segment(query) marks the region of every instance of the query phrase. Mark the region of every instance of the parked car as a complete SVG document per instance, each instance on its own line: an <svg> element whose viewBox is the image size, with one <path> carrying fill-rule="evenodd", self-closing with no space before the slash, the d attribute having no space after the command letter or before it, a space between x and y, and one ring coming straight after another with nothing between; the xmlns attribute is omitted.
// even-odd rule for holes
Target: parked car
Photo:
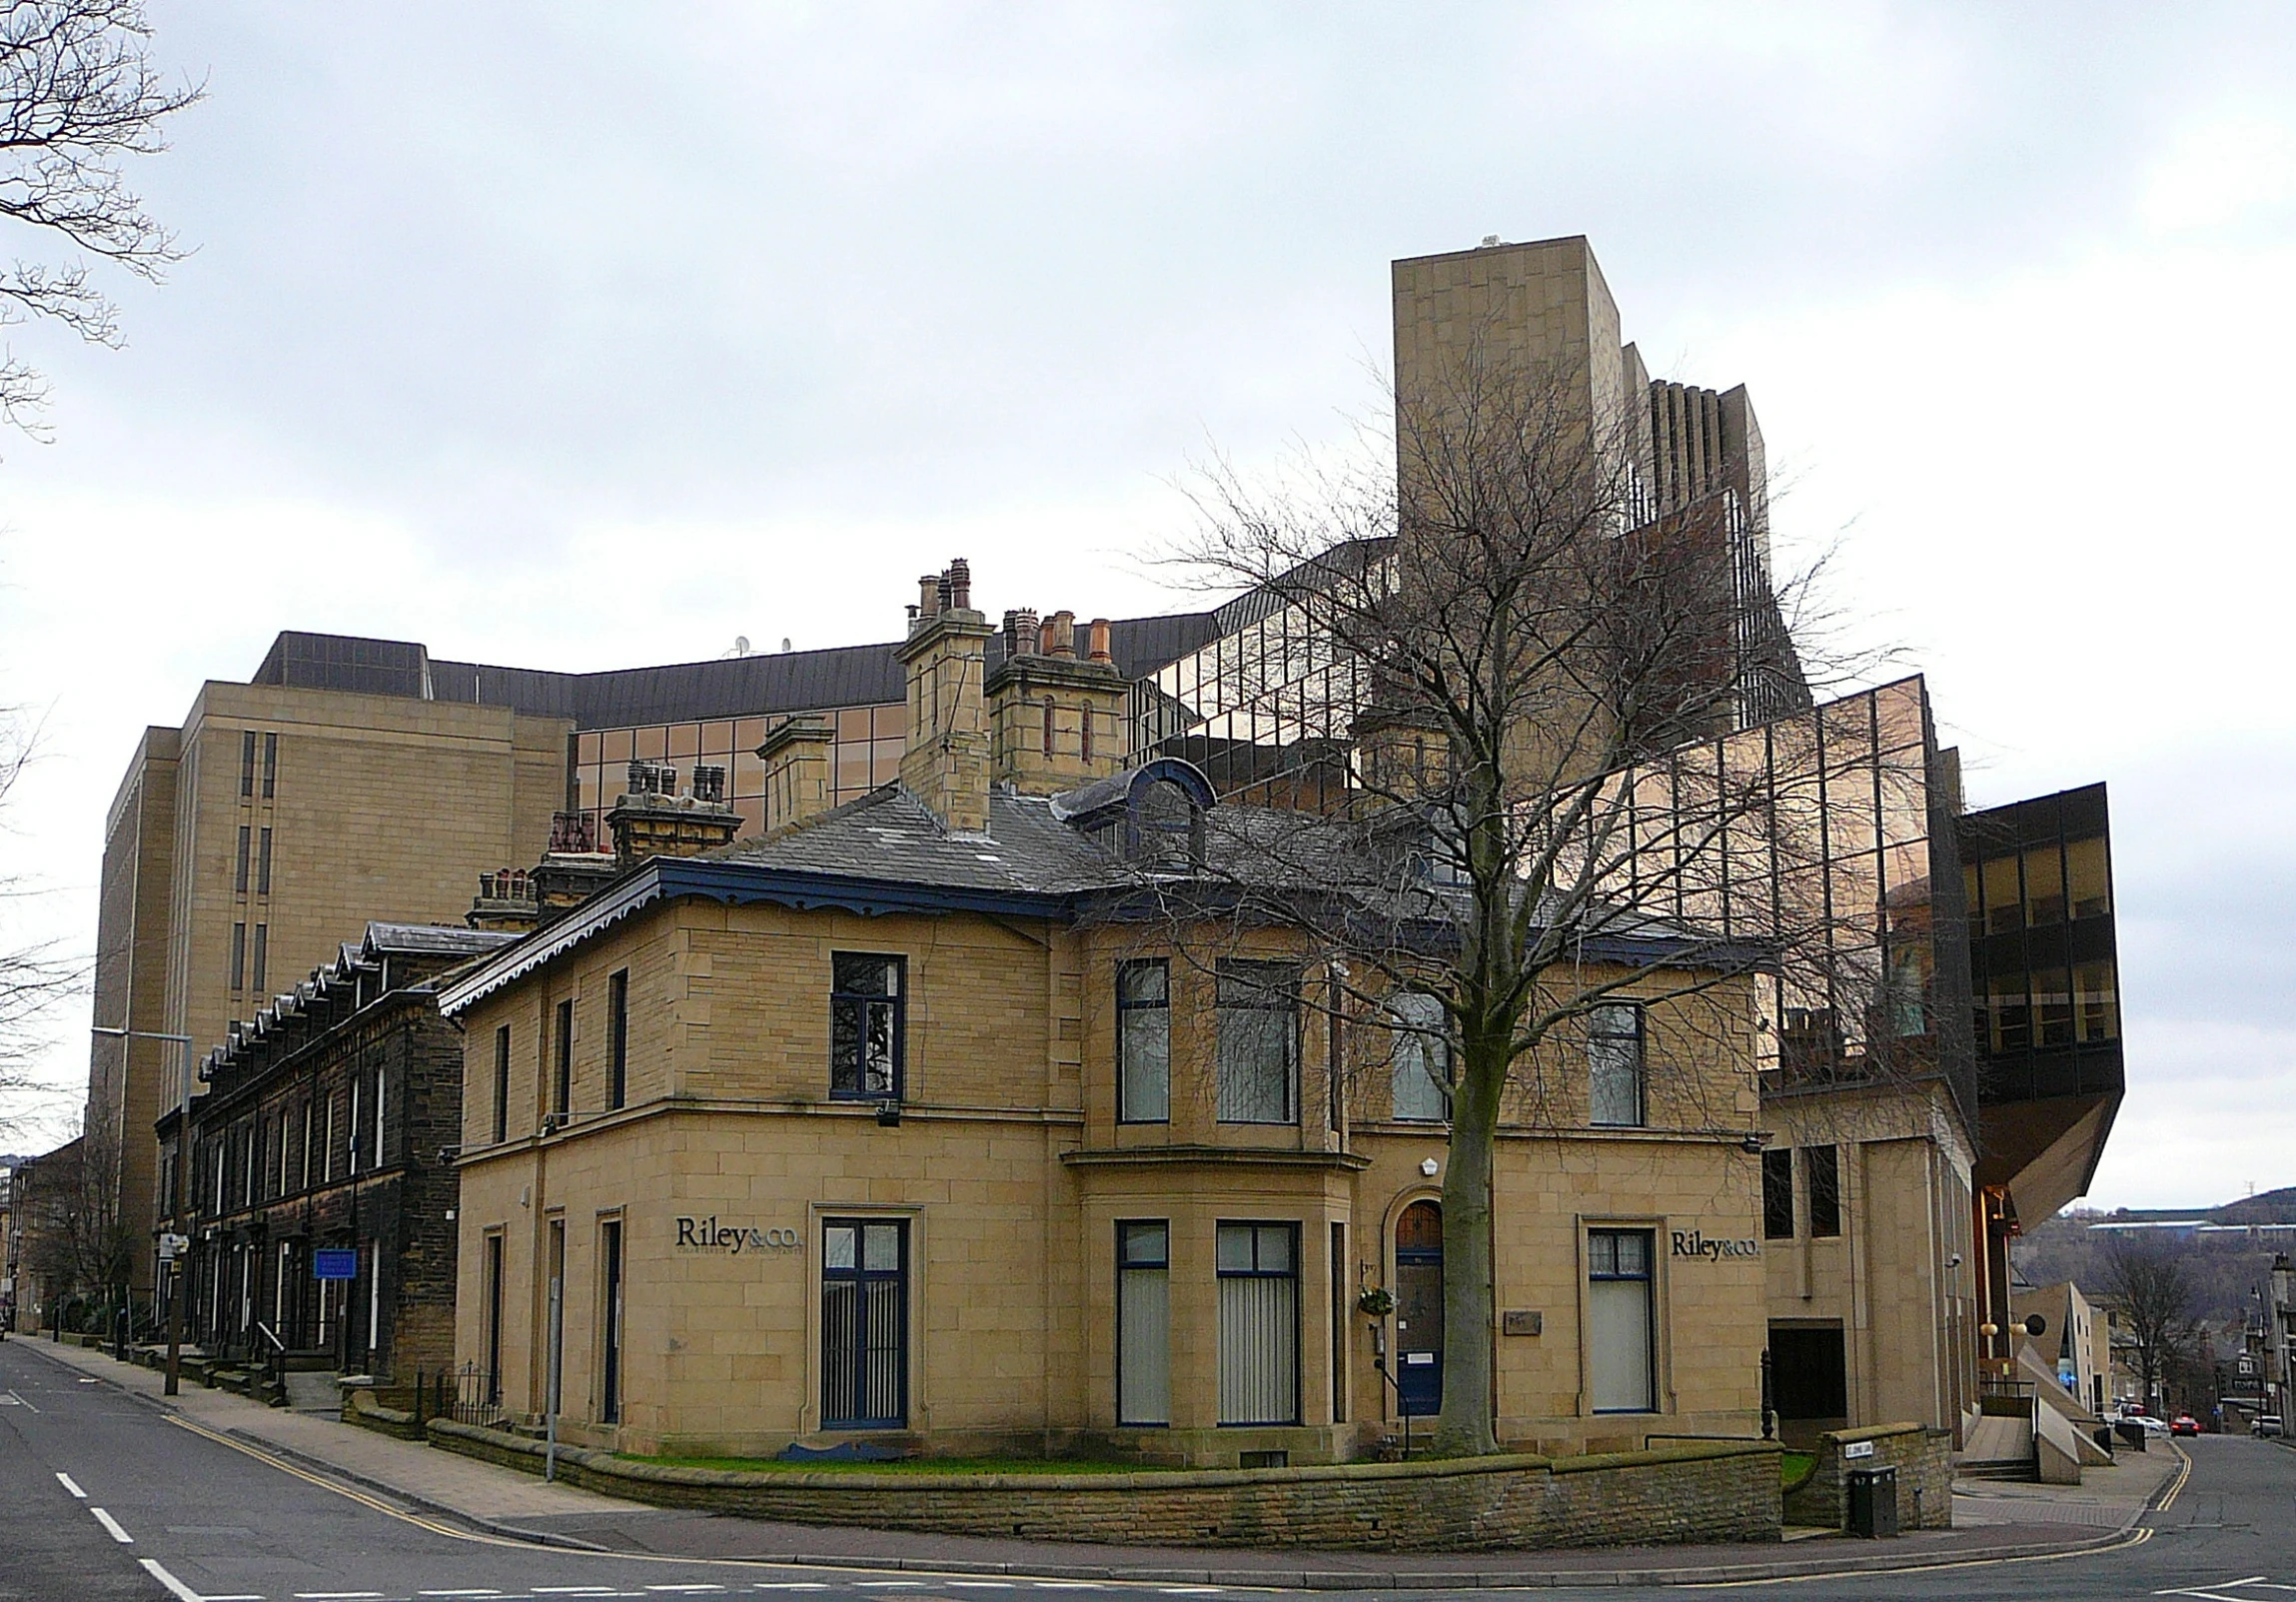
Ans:
<svg viewBox="0 0 2296 1602"><path fill-rule="evenodd" d="M2197 1421L2190 1413L2180 1413L2170 1422L2169 1433L2173 1436L2196 1436L2201 1430Z"/></svg>
<svg viewBox="0 0 2296 1602"><path fill-rule="evenodd" d="M2283 1424L2280 1415L2259 1415L2252 1423L2251 1432L2256 1437L2280 1437L2283 1433Z"/></svg>
<svg viewBox="0 0 2296 1602"><path fill-rule="evenodd" d="M2126 1421L2139 1425L2147 1436L2159 1436L2164 1437L2170 1434L2170 1426L2167 1421L2146 1414L2131 1414L2126 1416Z"/></svg>

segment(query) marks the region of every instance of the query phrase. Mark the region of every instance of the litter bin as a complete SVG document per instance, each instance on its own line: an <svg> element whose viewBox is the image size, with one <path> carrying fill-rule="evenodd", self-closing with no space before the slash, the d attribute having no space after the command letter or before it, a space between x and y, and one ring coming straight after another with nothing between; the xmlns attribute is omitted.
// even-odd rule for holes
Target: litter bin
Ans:
<svg viewBox="0 0 2296 1602"><path fill-rule="evenodd" d="M1847 1530L1849 1534L1869 1538L1895 1537L1899 1534L1895 1468L1891 1465L1849 1470L1845 1477L1847 1500Z"/></svg>

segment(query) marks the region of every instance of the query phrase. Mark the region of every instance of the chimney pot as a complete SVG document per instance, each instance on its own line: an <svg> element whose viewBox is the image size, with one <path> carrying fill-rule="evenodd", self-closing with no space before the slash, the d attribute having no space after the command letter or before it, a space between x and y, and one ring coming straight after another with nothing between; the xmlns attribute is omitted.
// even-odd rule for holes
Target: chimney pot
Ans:
<svg viewBox="0 0 2296 1602"><path fill-rule="evenodd" d="M971 610L969 561L960 557L952 561L948 574L952 604L956 610Z"/></svg>
<svg viewBox="0 0 2296 1602"><path fill-rule="evenodd" d="M1054 614L1048 626L1049 655L1059 658L1073 659L1075 655L1074 624L1074 614L1065 609Z"/></svg>
<svg viewBox="0 0 2296 1602"><path fill-rule="evenodd" d="M1089 627L1089 660L1096 663L1112 663L1111 640L1111 625L1109 620L1102 618L1090 621Z"/></svg>
<svg viewBox="0 0 2296 1602"><path fill-rule="evenodd" d="M919 598L916 615L920 620L928 620L936 615L940 609L939 602L941 580L938 574L926 574L919 577Z"/></svg>

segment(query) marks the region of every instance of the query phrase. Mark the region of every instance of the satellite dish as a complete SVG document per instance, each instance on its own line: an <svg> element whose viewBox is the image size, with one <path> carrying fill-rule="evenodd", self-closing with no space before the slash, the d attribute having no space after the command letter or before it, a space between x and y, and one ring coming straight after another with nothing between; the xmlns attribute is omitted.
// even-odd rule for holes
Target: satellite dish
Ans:
<svg viewBox="0 0 2296 1602"><path fill-rule="evenodd" d="M734 645L734 651L737 656L747 656L750 651L750 643L747 636L737 636Z"/></svg>
<svg viewBox="0 0 2296 1602"><path fill-rule="evenodd" d="M791 653L792 648L792 641L785 636L780 643L780 653L785 654Z"/></svg>

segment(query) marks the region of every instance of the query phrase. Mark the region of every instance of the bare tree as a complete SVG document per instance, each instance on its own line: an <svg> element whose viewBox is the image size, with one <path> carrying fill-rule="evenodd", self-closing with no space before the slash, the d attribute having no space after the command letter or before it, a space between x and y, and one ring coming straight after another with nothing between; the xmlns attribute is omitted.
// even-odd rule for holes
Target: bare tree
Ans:
<svg viewBox="0 0 2296 1602"><path fill-rule="evenodd" d="M34 1072L40 1021L51 1008L81 988L85 972L51 941L24 940L11 929L9 915L37 890L20 875L0 872L0 1135L11 1133L53 1093ZM32 755L34 738L18 733L19 724L0 709L0 829L4 829L6 801Z"/></svg>
<svg viewBox="0 0 2296 1602"><path fill-rule="evenodd" d="M0 0L0 214L68 241L71 246L154 283L181 254L172 235L152 217L122 176L121 159L164 149L160 121L201 98L198 86L164 84L146 56L150 31L141 0ZM120 345L117 308L98 286L86 261L47 264L19 259L0 269L0 323L53 319L92 344ZM38 438L49 388L40 374L11 351L0 355L0 418Z"/></svg>
<svg viewBox="0 0 2296 1602"><path fill-rule="evenodd" d="M2197 1335L2196 1294L2184 1261L2174 1250L2156 1243L2117 1242L2105 1255L2102 1291L2127 1324L2136 1348L2139 1380L2148 1407L2159 1407L2163 1382L2193 1348Z"/></svg>
<svg viewBox="0 0 2296 1602"><path fill-rule="evenodd" d="M1708 1035L1706 1064L1677 1083L1676 1122L1736 1140L1752 1131L1746 1103L1715 1088L1752 1089L1744 1072L1718 1080L1714 1052L1819 1078L1868 1082L1893 1072L1892 1043L1917 1033L1925 974L1891 946L1928 951L1926 857L1890 884L1879 866L1849 894L1829 879L1823 780L1847 772L1878 797L1884 750L1920 768L1926 725L1821 729L1746 507L1729 494L1654 509L1625 422L1598 413L1581 372L1471 357L1439 394L1396 397L1395 466L1321 469L1264 495L1221 466L1197 495L1205 530L1182 557L1210 580L1263 598L1268 655L1235 667L1190 737L1167 746L1237 770L1237 749L1265 770L1230 792L1278 809L1229 806L1207 853L1240 945L1253 929L1281 928L1321 973L1335 1014L1380 1018L1441 1064L1450 1117L1442 1196L1446 1344L1438 1452L1495 1451L1492 1173L1500 1128L1585 1126L1608 1003L1667 1001ZM1758 1044L1748 975L1780 1036ZM1203 926L1200 896L1173 924ZM1399 1016L1397 995L1427 998Z"/></svg>

